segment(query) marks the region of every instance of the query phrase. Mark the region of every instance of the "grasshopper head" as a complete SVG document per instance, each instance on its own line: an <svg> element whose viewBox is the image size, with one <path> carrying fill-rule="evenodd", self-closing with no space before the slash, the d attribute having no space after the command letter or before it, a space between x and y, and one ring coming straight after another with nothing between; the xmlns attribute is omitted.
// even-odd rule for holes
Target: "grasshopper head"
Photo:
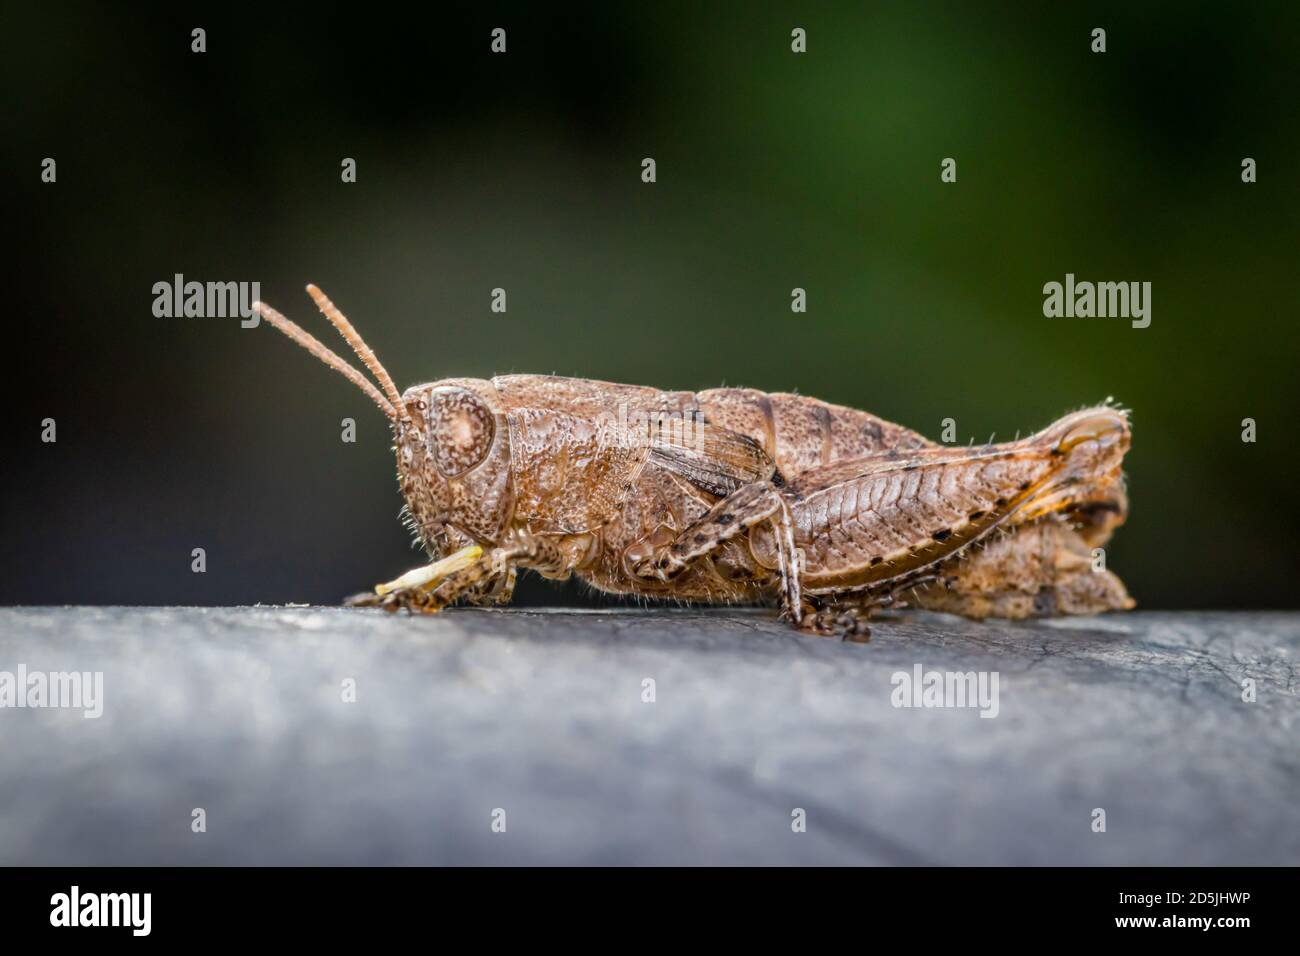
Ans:
<svg viewBox="0 0 1300 956"><path fill-rule="evenodd" d="M280 331L357 386L380 408L393 426L400 483L410 520L427 550L438 557L469 544L489 545L498 543L510 522L513 508L509 431L493 382L475 379L451 379L413 387L400 395L389 373L342 313L316 286L306 288L319 308L378 382L378 388L357 369L285 316L259 301L252 308Z"/></svg>
<svg viewBox="0 0 1300 956"><path fill-rule="evenodd" d="M414 527L431 553L442 555L470 543L489 545L499 542L510 521L513 503L508 425L492 381L473 379L449 379L410 388L402 395L401 406L408 414L395 423L399 480Z"/></svg>

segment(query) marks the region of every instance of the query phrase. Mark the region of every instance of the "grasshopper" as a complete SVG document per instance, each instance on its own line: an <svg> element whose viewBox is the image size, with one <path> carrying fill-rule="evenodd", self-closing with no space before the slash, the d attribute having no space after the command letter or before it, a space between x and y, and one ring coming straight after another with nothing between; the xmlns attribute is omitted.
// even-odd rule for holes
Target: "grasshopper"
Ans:
<svg viewBox="0 0 1300 956"><path fill-rule="evenodd" d="M432 614L454 603L501 604L510 601L519 568L558 580L574 575L602 592L714 604L776 604L792 625L811 632L864 641L869 616L880 607L915 606L982 618L1095 612L1134 606L1121 581L1093 558L1128 512L1121 465L1131 438L1127 412L1109 403L1071 413L1028 438L976 447L947 447L872 414L798 395L729 388L684 392L544 375L451 378L398 391L393 380L344 315L317 287L306 289L379 386L296 324L260 301L252 306L266 321L366 392L390 421L405 517L432 561L348 603Z"/></svg>

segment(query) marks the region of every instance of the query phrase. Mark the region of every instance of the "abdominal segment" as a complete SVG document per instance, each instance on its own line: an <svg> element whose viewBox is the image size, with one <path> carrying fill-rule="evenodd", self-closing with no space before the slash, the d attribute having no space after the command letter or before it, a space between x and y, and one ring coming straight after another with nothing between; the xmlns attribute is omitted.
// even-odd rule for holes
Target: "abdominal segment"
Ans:
<svg viewBox="0 0 1300 956"><path fill-rule="evenodd" d="M1101 563L1082 534L1063 520L1047 518L1014 528L1007 534L998 534L942 568L937 580L917 588L907 599L909 605L925 609L955 613L974 618L996 617L1017 619L1065 614L1087 614L1132 608L1134 603L1121 580Z"/></svg>

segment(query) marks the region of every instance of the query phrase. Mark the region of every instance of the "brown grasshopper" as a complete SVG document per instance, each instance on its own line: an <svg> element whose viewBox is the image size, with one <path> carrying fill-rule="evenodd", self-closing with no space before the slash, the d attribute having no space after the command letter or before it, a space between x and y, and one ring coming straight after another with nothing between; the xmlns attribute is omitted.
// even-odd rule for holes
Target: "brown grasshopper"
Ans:
<svg viewBox="0 0 1300 956"><path fill-rule="evenodd" d="M330 300L312 284L306 290L378 382L379 388L305 330L262 302L253 307L268 322L361 388L390 419L406 518L433 561L348 603L433 613L455 602L508 602L520 567L560 580L574 574L600 591L714 604L777 603L791 623L805 630L862 639L870 613L879 607L912 605L982 618L1094 612L1133 606L1120 580L1092 559L1128 511L1120 463L1131 441L1127 414L1109 403L1069 414L1035 435L1011 442L964 448L936 445L918 434L868 413L802 396L728 387L693 393L541 375L443 380L398 391L383 365Z"/></svg>

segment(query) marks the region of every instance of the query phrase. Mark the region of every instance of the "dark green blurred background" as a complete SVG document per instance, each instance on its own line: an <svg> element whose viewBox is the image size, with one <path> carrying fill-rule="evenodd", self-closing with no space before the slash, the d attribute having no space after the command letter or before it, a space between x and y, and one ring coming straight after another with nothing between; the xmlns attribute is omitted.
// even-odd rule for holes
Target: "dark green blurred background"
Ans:
<svg viewBox="0 0 1300 956"><path fill-rule="evenodd" d="M402 386L448 376L541 371L689 389L731 384L800 392L867 409L938 438L942 418L956 418L962 441L1037 429L1064 411L1113 396L1132 408L1136 439L1128 463L1133 515L1108 552L1143 607L1297 607L1296 315L1299 7L1294 3L1148 6L951 4L432 5L312 5L297 12L83 6L5 11L1 63L6 230L16 241L5 318L8 358L0 600L9 603L330 602L412 565L383 419L360 393L268 328L240 329L237 319L154 318L152 284L172 279L260 281L264 298L334 343L301 286L317 281L351 317ZM1137 331L1122 319L1044 319L1041 287L1069 272L1083 279L1152 282L1152 326ZM508 314L489 312L491 288L508 290ZM790 290L808 289L808 314L791 314ZM489 31L507 29L508 53L489 53ZM340 418L359 421L357 444L340 442ZM340 183L342 157L357 158L358 183ZM43 157L57 159L58 184L39 182ZM790 52L793 27L808 30L808 54ZM207 549L207 574L190 572L191 548ZM958 183L940 183L940 161L957 159ZM658 183L641 183L640 160L657 159ZM1094 26L1108 30L1106 54L1089 52ZM40 442L42 418L57 419L58 443ZM207 29L207 53L189 52L194 26ZM1245 156L1258 160L1259 182L1240 182ZM1241 442L1244 417L1258 420L1258 443ZM534 582L526 596L556 595Z"/></svg>

